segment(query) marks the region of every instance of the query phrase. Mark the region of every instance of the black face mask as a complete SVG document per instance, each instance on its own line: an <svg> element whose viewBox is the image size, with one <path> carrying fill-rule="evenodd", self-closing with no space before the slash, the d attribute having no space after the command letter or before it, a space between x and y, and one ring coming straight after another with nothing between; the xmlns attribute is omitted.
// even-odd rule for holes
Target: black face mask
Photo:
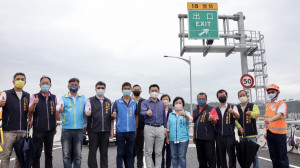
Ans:
<svg viewBox="0 0 300 168"><path fill-rule="evenodd" d="M225 103L226 101L226 96L223 96L219 97L220 104L221 103Z"/></svg>
<svg viewBox="0 0 300 168"><path fill-rule="evenodd" d="M140 91L133 91L134 96L139 96L140 95Z"/></svg>

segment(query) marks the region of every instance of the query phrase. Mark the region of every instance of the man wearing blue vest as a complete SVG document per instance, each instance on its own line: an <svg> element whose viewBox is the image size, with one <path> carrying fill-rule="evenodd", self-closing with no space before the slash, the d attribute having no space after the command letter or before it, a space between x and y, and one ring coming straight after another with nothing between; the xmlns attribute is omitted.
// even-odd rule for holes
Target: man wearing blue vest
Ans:
<svg viewBox="0 0 300 168"><path fill-rule="evenodd" d="M52 152L54 135L56 132L56 105L57 103L56 96L49 91L51 87L51 78L46 76L42 76L40 80L40 86L41 90L39 93L32 95L29 106L29 120L30 122L33 114L33 137L37 143L38 147L35 160L34 161L33 168L40 168L40 159L43 147L44 145L45 157L45 163L44 168L53 168L52 159Z"/></svg>
<svg viewBox="0 0 300 168"><path fill-rule="evenodd" d="M2 117L2 122L4 141L3 151L1 157L1 168L9 168L10 158L13 148L13 143L26 136L27 124L27 119L29 100L30 96L27 92L23 91L23 88L26 83L26 77L24 73L19 72L14 75L13 80L14 88L3 92L0 97L0 106L3 110ZM16 157L15 164L15 168L22 168Z"/></svg>
<svg viewBox="0 0 300 168"><path fill-rule="evenodd" d="M109 136L113 137L113 121L111 118L111 100L104 96L106 85L104 82L100 81L95 84L96 95L86 100L85 113L87 117L87 127L89 139L89 143L88 166L90 168L98 168L97 163L96 154L99 147L100 153L100 168L108 168L108 156Z"/></svg>
<svg viewBox="0 0 300 168"><path fill-rule="evenodd" d="M235 168L236 166L235 145L235 134L234 130L235 126L235 119L240 119L240 117L236 106L227 103L228 95L226 91L224 90L219 90L217 93L217 97L220 103L220 106L216 108L216 109L219 119L215 127L216 152L217 154L217 167L226 168L227 168L226 152L228 153L229 161L229 168Z"/></svg>
<svg viewBox="0 0 300 168"><path fill-rule="evenodd" d="M68 83L69 92L62 96L59 101L57 105L56 110L61 113L62 123L62 131L61 138L63 157L64 168L72 168L72 163L71 158L73 155L73 162L74 168L81 168L81 163L82 157L81 155L83 138L84 118L85 96L77 92L80 87L79 83L79 79L75 78L71 78Z"/></svg>
<svg viewBox="0 0 300 168"><path fill-rule="evenodd" d="M117 152L117 156L116 160L117 164L117 168L123 168L123 158L126 153L126 158L125 167L128 168L133 168L134 166L134 157L133 152L135 143L136 131L136 127L138 127L138 117L137 104L135 100L134 100L130 97L131 91L131 85L129 82L125 82L124 84L123 82L122 89L123 95L120 99L116 100L115 101L112 110L112 117L117 119L116 120L116 134Z"/></svg>

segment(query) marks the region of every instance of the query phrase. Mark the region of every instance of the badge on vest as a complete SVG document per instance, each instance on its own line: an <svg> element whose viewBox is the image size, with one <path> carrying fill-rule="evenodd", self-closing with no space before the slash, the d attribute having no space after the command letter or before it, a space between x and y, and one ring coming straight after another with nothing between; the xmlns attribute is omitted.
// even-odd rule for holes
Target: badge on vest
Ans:
<svg viewBox="0 0 300 168"><path fill-rule="evenodd" d="M134 104L131 109L130 107L130 116L132 116L134 108Z"/></svg>
<svg viewBox="0 0 300 168"><path fill-rule="evenodd" d="M28 100L25 96L24 98L24 111L27 111L28 105Z"/></svg>
<svg viewBox="0 0 300 168"><path fill-rule="evenodd" d="M230 114L231 113L227 112L226 117L226 124L230 124L230 120L231 116L230 118Z"/></svg>
<svg viewBox="0 0 300 168"><path fill-rule="evenodd" d="M55 105L53 101L50 101L51 107L51 115L55 114L54 113L54 107Z"/></svg>
<svg viewBox="0 0 300 168"><path fill-rule="evenodd" d="M205 117L207 112L205 111L204 111L201 117L200 122L205 122Z"/></svg>
<svg viewBox="0 0 300 168"><path fill-rule="evenodd" d="M107 115L110 109L110 104L108 103L106 103L106 107L105 111L106 109L106 113Z"/></svg>
<svg viewBox="0 0 300 168"><path fill-rule="evenodd" d="M246 114L246 123L251 123L251 116L247 116Z"/></svg>

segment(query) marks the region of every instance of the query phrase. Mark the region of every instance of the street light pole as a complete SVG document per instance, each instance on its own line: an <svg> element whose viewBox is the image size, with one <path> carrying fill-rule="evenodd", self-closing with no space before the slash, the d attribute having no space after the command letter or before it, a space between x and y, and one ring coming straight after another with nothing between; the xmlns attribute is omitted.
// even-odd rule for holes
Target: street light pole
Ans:
<svg viewBox="0 0 300 168"><path fill-rule="evenodd" d="M190 64L189 62L190 68L190 114L192 115L193 114L192 103L192 83L191 68L191 56L189 56L189 60Z"/></svg>
<svg viewBox="0 0 300 168"><path fill-rule="evenodd" d="M189 60L185 59L181 57L169 56L165 56L163 57L170 58L175 58L180 59L184 61L189 64L190 68L190 113L192 114L193 111L192 106L192 83L191 68L191 58L189 55Z"/></svg>

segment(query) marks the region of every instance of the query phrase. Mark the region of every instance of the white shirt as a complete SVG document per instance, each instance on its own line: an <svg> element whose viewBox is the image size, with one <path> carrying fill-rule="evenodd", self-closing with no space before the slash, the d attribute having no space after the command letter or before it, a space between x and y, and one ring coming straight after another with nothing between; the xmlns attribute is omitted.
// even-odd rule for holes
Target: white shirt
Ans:
<svg viewBox="0 0 300 168"><path fill-rule="evenodd" d="M16 92L16 93L18 97L20 101L22 97L22 92Z"/></svg>
<svg viewBox="0 0 300 168"><path fill-rule="evenodd" d="M222 115L222 119L227 108L228 104L226 102L225 106L221 107L222 106L219 107ZM233 106L232 108L234 112L235 113L239 115L239 114L238 110L236 106Z"/></svg>
<svg viewBox="0 0 300 168"><path fill-rule="evenodd" d="M86 111L87 111L92 108L91 107L90 99L86 99L85 110ZM99 98L101 97L96 96L101 103L102 104L104 100L104 98Z"/></svg>
<svg viewBox="0 0 300 168"><path fill-rule="evenodd" d="M7 96L5 92L2 92L1 96L0 97L2 101L3 97L6 102L6 98ZM20 101L22 97L22 92L16 92L16 93L18 97Z"/></svg>
<svg viewBox="0 0 300 168"><path fill-rule="evenodd" d="M2 101L3 97L6 102L6 93L4 92L2 92L0 97Z"/></svg>
<svg viewBox="0 0 300 168"><path fill-rule="evenodd" d="M61 96L58 103L57 102L56 110L58 111L62 104L62 107L64 107L64 103L63 98L65 96ZM74 102L76 102L77 94L76 96L72 96L70 93L69 96L70 94Z"/></svg>
<svg viewBox="0 0 300 168"><path fill-rule="evenodd" d="M277 113L281 113L283 116L285 113L287 108L285 103L281 104L278 108ZM276 108L274 110L278 107L273 107L275 103L276 103L280 100L276 100L272 103L271 102L271 107L269 108L273 109L271 108Z"/></svg>

